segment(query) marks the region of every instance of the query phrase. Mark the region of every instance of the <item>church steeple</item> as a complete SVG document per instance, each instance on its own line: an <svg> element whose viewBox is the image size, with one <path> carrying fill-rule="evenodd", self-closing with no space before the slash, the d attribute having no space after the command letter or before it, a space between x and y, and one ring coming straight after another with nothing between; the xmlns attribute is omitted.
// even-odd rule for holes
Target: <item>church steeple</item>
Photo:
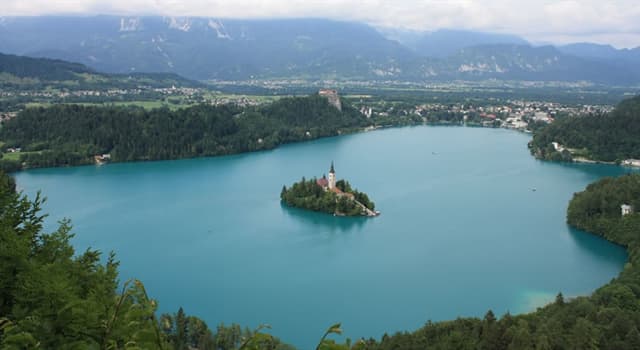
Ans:
<svg viewBox="0 0 640 350"><path fill-rule="evenodd" d="M336 186L336 179L333 161L332 161L329 173L328 184L328 188L331 190L335 188Z"/></svg>

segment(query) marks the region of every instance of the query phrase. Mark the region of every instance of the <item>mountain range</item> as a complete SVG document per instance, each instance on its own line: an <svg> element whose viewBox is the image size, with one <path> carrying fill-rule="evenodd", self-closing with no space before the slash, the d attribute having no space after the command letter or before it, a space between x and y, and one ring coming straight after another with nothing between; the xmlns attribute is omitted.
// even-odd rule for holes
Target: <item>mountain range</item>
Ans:
<svg viewBox="0 0 640 350"><path fill-rule="evenodd" d="M196 80L234 80L286 78L418 81L483 80L587 81L612 85L636 85L640 83L640 48L619 50L609 46L582 43L558 47L530 45L526 40L512 35L446 30L426 33L379 30L366 24L318 19L288 19L254 20L172 17L120 17L114 16L68 17L46 16L42 17L0 17L0 52L78 62L97 70L111 73L154 72L175 73Z"/></svg>

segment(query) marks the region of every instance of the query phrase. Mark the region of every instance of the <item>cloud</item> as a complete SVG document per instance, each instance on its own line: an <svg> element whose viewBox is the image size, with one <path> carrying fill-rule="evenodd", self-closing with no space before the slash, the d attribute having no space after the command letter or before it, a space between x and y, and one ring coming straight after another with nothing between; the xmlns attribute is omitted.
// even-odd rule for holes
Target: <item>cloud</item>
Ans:
<svg viewBox="0 0 640 350"><path fill-rule="evenodd" d="M618 46L640 46L640 1L636 0L515 0L322 0L114 0L3 0L0 15L93 14L195 16L226 18L261 18L322 17L343 20L363 21L372 25L417 30L434 30L444 28L465 29L515 34L537 41L553 39L567 41L574 39L600 41L605 40Z"/></svg>

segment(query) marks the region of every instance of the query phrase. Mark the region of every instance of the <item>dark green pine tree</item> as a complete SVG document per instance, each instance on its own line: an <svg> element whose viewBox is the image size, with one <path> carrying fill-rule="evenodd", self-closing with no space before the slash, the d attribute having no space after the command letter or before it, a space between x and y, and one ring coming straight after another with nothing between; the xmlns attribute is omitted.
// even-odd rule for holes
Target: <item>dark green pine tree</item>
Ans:
<svg viewBox="0 0 640 350"><path fill-rule="evenodd" d="M184 350L188 349L188 327L187 320L186 316L182 307L180 307L177 313L175 318L176 330L175 329L176 335L175 342L174 346L176 350Z"/></svg>
<svg viewBox="0 0 640 350"><path fill-rule="evenodd" d="M562 292L558 293L555 299L555 304L559 306L565 305L563 304L565 303L564 299Z"/></svg>

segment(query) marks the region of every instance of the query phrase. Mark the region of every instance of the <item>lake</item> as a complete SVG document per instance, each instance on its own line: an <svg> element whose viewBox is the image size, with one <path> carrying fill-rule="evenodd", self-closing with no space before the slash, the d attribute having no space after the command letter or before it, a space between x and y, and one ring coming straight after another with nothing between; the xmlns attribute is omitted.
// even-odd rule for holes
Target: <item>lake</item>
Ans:
<svg viewBox="0 0 640 350"><path fill-rule="evenodd" d="M122 281L134 277L142 280L151 296L159 300L161 312L175 312L181 305L187 313L203 318L213 330L218 323L236 323L253 328L262 323L271 324L273 334L303 349L313 349L327 327L341 321L348 338L376 337L402 330L416 330L428 320L445 320L463 316L482 316L491 308L496 314L528 312L550 301L561 291L565 296L586 295L618 274L626 260L625 250L589 234L570 229L565 222L566 207L574 192L603 176L619 175L631 170L612 166L540 162L530 156L526 145L531 136L502 129L451 127L409 127L383 130L284 146L272 151L217 158L34 170L16 174L18 186L30 195L41 189L48 199L44 210L49 213L48 228L64 217L72 219L76 236L72 241L80 252L88 247L118 253ZM382 214L375 218L344 218L283 207L278 198L283 185L327 173L334 160L337 178L346 178L354 187L369 194Z"/></svg>

